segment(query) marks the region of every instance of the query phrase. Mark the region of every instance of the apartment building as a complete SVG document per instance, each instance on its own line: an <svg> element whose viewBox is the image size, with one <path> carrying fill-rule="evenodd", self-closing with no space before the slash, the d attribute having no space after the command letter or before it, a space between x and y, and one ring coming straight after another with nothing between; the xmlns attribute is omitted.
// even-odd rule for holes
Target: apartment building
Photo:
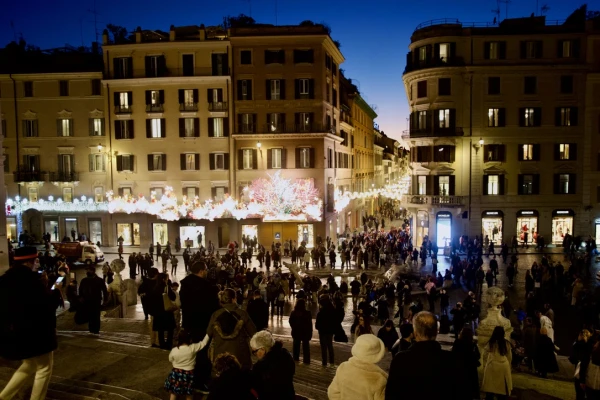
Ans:
<svg viewBox="0 0 600 400"><path fill-rule="evenodd" d="M0 113L3 135L4 175L7 198L21 198L33 203L54 198L59 204L53 210L42 205L37 209L29 209L18 215L7 208L7 236L11 241L16 239L20 229L28 230L40 238L43 231L51 233L53 240L59 240L73 230L79 233L85 232L93 242L102 241L103 221L104 212L92 212L82 215L73 204L91 201L102 202L108 185L106 178L104 161L95 159L98 145L106 146L106 120L102 83L102 58L97 54L66 49L54 49L51 54L42 52L24 52L16 47L11 54L7 46L4 52L6 62L0 68Z"/></svg>
<svg viewBox="0 0 600 400"><path fill-rule="evenodd" d="M38 236L49 231L56 240L83 232L93 241L114 246L120 237L126 246L146 248L149 244L191 240L196 248L200 232L204 246L210 241L221 248L244 235L256 236L262 244L291 239L314 246L318 237L325 239L362 225L361 216L372 213L374 204L371 200L358 200L339 213L335 209L335 193L368 190L374 182L374 110L363 101L356 87L339 70L345 59L324 26L261 26L226 29L200 26L172 27L168 31L136 29L129 37L114 38L104 31L101 51L71 52L93 59L91 64L63 54L69 62L56 63L57 52L46 53L46 62L22 62L0 70L0 95L8 198L29 200L7 211L9 236L14 239L24 229ZM321 220L275 220L222 218L212 221L181 218L168 222L143 211L108 213L107 194L132 199L143 196L153 204L169 190L179 200L196 198L201 202L220 202L228 195L241 201L248 200L250 183L278 171L289 181L308 180L317 189L324 206ZM355 145L355 129L360 140ZM360 164L359 174L352 171Z"/></svg>
<svg viewBox="0 0 600 400"><path fill-rule="evenodd" d="M334 208L334 194L336 187L351 187L352 147L348 135L351 127L349 116L343 115L340 106L340 66L345 59L323 26L262 26L231 29L229 38L232 50L233 124L233 150L237 156L237 162L233 165L236 196L241 197L245 188L255 179L279 170L286 179L309 179L323 196L324 214L322 221L277 221L267 222L249 219L241 222L240 233L252 236L256 235L261 243L292 239L299 243L305 240L310 248L315 245L317 237L333 237L342 232L346 223L344 216L336 214Z"/></svg>
<svg viewBox="0 0 600 400"><path fill-rule="evenodd" d="M596 161L598 150L598 108L593 108L596 85L585 84L598 70L597 49L598 21L586 20L579 10L562 23L547 22L544 17L506 19L495 26L468 26L457 21L431 22L419 25L412 35L403 79L410 108L410 129L403 137L411 146L412 193L405 198L412 215L415 241L419 245L425 235L435 238L440 247L463 234L487 236L497 244L510 241L515 235L521 243L543 234L546 242L561 245L565 234L596 236L600 180L596 168L591 172L592 160Z"/></svg>

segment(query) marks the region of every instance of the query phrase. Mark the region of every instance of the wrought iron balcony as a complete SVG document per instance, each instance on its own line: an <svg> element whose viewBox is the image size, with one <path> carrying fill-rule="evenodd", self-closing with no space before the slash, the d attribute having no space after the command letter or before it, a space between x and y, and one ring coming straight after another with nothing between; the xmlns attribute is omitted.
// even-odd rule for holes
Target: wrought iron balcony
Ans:
<svg viewBox="0 0 600 400"><path fill-rule="evenodd" d="M179 111L183 112L190 111L198 111L198 104L196 103L180 103L179 106Z"/></svg>
<svg viewBox="0 0 600 400"><path fill-rule="evenodd" d="M435 206L449 207L456 206L461 206L466 204L466 196L451 196L429 195L406 195L404 201L410 204L427 204Z"/></svg>
<svg viewBox="0 0 600 400"><path fill-rule="evenodd" d="M114 109L115 114L130 114L132 111L132 106L130 105L116 105Z"/></svg>
<svg viewBox="0 0 600 400"><path fill-rule="evenodd" d="M238 127L238 134L253 133L271 134L274 133L288 134L303 133L326 133L331 131L331 128L326 127L324 124L310 123L308 124L264 124L262 127L256 126L256 131L248 132L244 131L244 125Z"/></svg>
<svg viewBox="0 0 600 400"><path fill-rule="evenodd" d="M215 111L219 112L224 111L228 111L228 103L226 102L209 102L208 105L208 110L211 111Z"/></svg>
<svg viewBox="0 0 600 400"><path fill-rule="evenodd" d="M57 171L55 172L50 172L49 175L49 181L52 182L75 182L79 181L79 177L78 172L74 172L72 171L68 172L62 171Z"/></svg>
<svg viewBox="0 0 600 400"><path fill-rule="evenodd" d="M146 112L149 113L160 113L164 112L164 109L163 104L147 104L146 107Z"/></svg>
<svg viewBox="0 0 600 400"><path fill-rule="evenodd" d="M123 79L146 78L176 77L197 76L225 76L229 75L229 68L219 67L213 67L176 68L148 69L150 70L142 69L135 69L130 72L132 73L123 73L111 71L111 73L106 75L108 79Z"/></svg>
<svg viewBox="0 0 600 400"><path fill-rule="evenodd" d="M42 171L19 170L13 173L14 182L20 183L23 182L42 182L46 181L46 172Z"/></svg>
<svg viewBox="0 0 600 400"><path fill-rule="evenodd" d="M418 129L414 128L409 131L404 131L402 137L407 139L414 138L437 137L453 137L464 136L464 131L462 127L452 127L448 128L436 128Z"/></svg>

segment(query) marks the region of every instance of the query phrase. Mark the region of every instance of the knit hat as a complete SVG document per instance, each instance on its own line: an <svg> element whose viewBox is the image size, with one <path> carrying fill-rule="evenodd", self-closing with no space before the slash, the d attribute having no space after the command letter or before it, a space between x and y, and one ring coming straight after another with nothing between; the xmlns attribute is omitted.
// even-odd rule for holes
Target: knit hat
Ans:
<svg viewBox="0 0 600 400"><path fill-rule="evenodd" d="M23 261L32 260L38 257L38 253L36 247L30 246L25 246L16 249L14 255L14 260L17 261Z"/></svg>
<svg viewBox="0 0 600 400"><path fill-rule="evenodd" d="M365 362L374 364L380 361L385 354L385 345L379 338L372 334L364 334L358 337L351 351L352 355L358 359Z"/></svg>

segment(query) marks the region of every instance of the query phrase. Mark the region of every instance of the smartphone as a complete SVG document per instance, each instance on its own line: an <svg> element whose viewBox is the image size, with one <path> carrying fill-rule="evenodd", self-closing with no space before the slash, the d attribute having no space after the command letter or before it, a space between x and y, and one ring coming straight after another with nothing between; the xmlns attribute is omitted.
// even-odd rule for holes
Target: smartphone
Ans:
<svg viewBox="0 0 600 400"><path fill-rule="evenodd" d="M36 271L39 273L37 274L41 274L44 272L41 270Z"/></svg>
<svg viewBox="0 0 600 400"><path fill-rule="evenodd" d="M61 276L54 282L56 283L52 286L51 290L55 290L57 284L60 284L64 279L65 278Z"/></svg>

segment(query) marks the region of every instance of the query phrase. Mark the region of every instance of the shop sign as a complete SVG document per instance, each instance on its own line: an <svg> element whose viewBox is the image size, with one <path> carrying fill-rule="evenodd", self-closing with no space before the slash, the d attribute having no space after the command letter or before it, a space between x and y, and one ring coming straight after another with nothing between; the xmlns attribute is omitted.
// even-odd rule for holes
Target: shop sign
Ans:
<svg viewBox="0 0 600 400"><path fill-rule="evenodd" d="M556 213L558 215L568 215L570 212L566 210L557 210Z"/></svg>
<svg viewBox="0 0 600 400"><path fill-rule="evenodd" d="M534 215L534 211L521 211L520 214L523 215Z"/></svg>
<svg viewBox="0 0 600 400"><path fill-rule="evenodd" d="M489 216L497 216L499 213L496 211L488 211L484 213L486 214L484 215Z"/></svg>
<svg viewBox="0 0 600 400"><path fill-rule="evenodd" d="M451 213L447 212L441 212L437 214L437 217L440 218L450 218L452 217Z"/></svg>
<svg viewBox="0 0 600 400"><path fill-rule="evenodd" d="M281 234L280 232L276 232L275 235L275 240L281 240Z"/></svg>

